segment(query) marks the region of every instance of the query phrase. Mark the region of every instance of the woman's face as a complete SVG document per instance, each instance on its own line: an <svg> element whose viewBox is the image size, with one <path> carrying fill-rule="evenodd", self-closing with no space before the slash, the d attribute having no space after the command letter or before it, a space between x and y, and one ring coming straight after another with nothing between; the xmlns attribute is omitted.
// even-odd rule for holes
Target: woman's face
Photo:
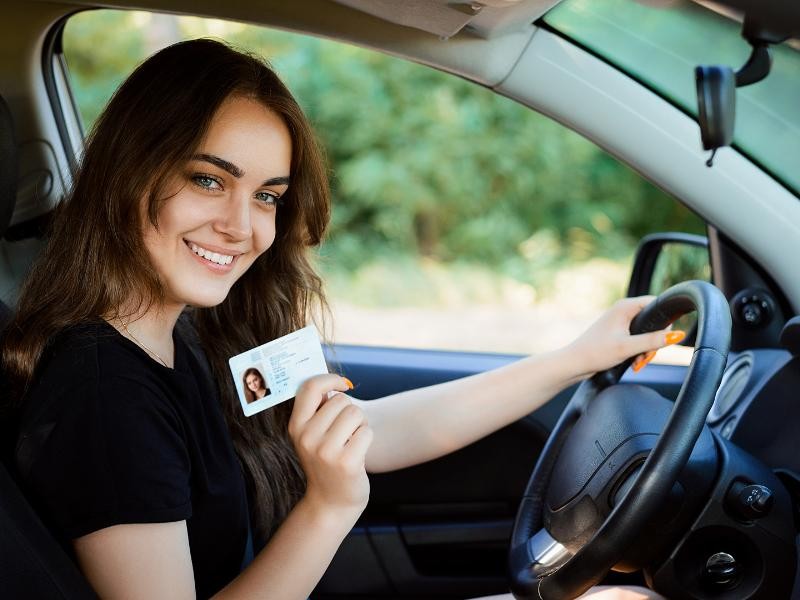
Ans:
<svg viewBox="0 0 800 600"><path fill-rule="evenodd" d="M257 375L251 372L246 378L246 383L249 390L256 392L263 389L263 384L261 378Z"/></svg>
<svg viewBox="0 0 800 600"><path fill-rule="evenodd" d="M275 237L276 199L285 193L288 187L291 162L291 137L282 119L254 100L234 96L224 102L214 117L207 135L191 161L178 172L168 188L170 196L158 211L158 228L146 220L144 242L164 286L167 305L182 307L186 305L206 307L221 304L235 282L273 242Z"/></svg>

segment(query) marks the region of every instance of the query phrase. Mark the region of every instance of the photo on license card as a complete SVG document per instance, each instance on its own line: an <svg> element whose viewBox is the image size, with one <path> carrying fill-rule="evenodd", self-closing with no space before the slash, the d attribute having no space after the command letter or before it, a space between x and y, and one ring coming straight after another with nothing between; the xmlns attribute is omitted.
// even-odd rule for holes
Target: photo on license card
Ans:
<svg viewBox="0 0 800 600"><path fill-rule="evenodd" d="M299 386L310 377L328 372L318 333L314 326L310 325L261 346L254 348L229 359L229 363L244 414L250 416L294 397Z"/></svg>

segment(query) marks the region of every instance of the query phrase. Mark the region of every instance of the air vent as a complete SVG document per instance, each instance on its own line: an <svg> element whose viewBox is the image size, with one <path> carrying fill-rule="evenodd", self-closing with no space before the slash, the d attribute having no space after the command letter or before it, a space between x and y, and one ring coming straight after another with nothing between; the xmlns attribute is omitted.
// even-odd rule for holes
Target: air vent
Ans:
<svg viewBox="0 0 800 600"><path fill-rule="evenodd" d="M725 371L708 416L708 423L713 424L721 420L728 415L740 398L750 376L752 368L752 356L747 352L738 357Z"/></svg>

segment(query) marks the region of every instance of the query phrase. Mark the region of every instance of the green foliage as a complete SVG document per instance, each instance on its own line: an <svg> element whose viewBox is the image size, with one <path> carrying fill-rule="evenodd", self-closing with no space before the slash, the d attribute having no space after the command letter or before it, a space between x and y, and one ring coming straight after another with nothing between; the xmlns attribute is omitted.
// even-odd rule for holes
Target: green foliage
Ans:
<svg viewBox="0 0 800 600"><path fill-rule="evenodd" d="M99 115L111 95L144 57L144 31L134 25L134 14L124 11L91 11L78 14L69 20L66 27L64 37L65 54L72 77L71 83L73 92L85 126L89 128Z"/></svg>
<svg viewBox="0 0 800 600"><path fill-rule="evenodd" d="M538 258L522 251L524 244L541 229L554 232L558 249L552 260L574 260L596 255L627 257L640 236L660 228L703 232L703 224L688 211L585 139L548 119L476 85L409 62L319 40L304 39L291 54L275 58L275 62L317 127L331 158L336 209L331 243L326 253L347 268L355 268L368 257L387 252L425 256L448 262L475 261L495 266L536 262Z"/></svg>
<svg viewBox="0 0 800 600"><path fill-rule="evenodd" d="M598 256L627 260L641 235L657 230L705 231L700 219L581 136L515 102L466 81L406 61L338 43L242 25L180 18L174 31L183 38L211 34L268 57L307 111L329 153L335 207L330 237L322 252L323 267L330 273L350 273L364 267L362 278L373 277L367 265L395 260L405 271L421 257L453 265L475 263L535 286L544 285L560 266ZM153 46L152 21L115 11L95 11L72 18L66 30L65 48L76 96L86 123L91 123L116 85Z"/></svg>

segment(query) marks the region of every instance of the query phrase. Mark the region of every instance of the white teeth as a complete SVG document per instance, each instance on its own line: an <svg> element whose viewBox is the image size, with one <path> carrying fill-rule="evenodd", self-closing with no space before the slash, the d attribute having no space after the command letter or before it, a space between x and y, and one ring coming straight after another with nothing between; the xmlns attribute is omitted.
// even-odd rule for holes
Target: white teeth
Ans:
<svg viewBox="0 0 800 600"><path fill-rule="evenodd" d="M230 255L219 254L203 248L191 242L189 246L194 253L214 263L222 265L227 265L231 263L234 257Z"/></svg>

